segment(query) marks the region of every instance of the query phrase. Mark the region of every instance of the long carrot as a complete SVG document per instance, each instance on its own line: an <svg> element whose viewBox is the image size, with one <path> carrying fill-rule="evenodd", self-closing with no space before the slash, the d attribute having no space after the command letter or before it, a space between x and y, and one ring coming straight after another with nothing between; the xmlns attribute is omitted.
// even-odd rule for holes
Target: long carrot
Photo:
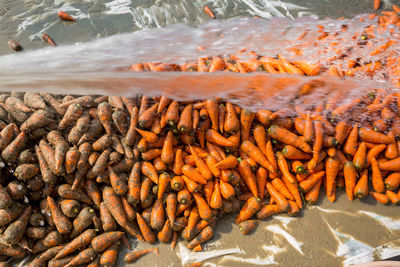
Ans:
<svg viewBox="0 0 400 267"><path fill-rule="evenodd" d="M240 128L241 138L242 142L245 141L249 140L250 130L251 125L255 117L255 113L249 111L244 109L242 109L240 116L240 120L241 130Z"/></svg>
<svg viewBox="0 0 400 267"><path fill-rule="evenodd" d="M358 170L360 170L364 168L366 161L366 145L363 141L359 146L353 158L353 163Z"/></svg>
<svg viewBox="0 0 400 267"><path fill-rule="evenodd" d="M270 171L271 172L276 172L276 171L273 166L268 160L265 155L261 152L261 150L252 143L249 141L244 141L241 146L241 150L254 160L259 164Z"/></svg>
<svg viewBox="0 0 400 267"><path fill-rule="evenodd" d="M258 197L258 192L257 187L256 178L252 172L249 163L246 161L244 160L240 162L238 166L238 170L242 179L244 180L246 184L249 189L253 194L256 197Z"/></svg>
<svg viewBox="0 0 400 267"><path fill-rule="evenodd" d="M312 150L310 146L303 140L293 133L286 129L278 126L279 125L271 125L269 129L268 130L268 134L273 138L285 144L288 144L298 148L302 150L307 153L310 153Z"/></svg>
<svg viewBox="0 0 400 267"><path fill-rule="evenodd" d="M327 185L326 184L327 190L327 196L332 196L333 192L334 192L335 182L339 169L339 162L337 158L328 157L325 162L326 175L326 179Z"/></svg>
<svg viewBox="0 0 400 267"><path fill-rule="evenodd" d="M203 197L198 193L194 193L193 196L196 202L196 204L198 208L199 214L202 219L208 221L212 218L212 214L211 210L209 206Z"/></svg>
<svg viewBox="0 0 400 267"><path fill-rule="evenodd" d="M385 185L384 184L382 175L380 170L379 165L376 159L374 158L371 159L372 178L372 185L375 191L379 193L384 193L385 189Z"/></svg>

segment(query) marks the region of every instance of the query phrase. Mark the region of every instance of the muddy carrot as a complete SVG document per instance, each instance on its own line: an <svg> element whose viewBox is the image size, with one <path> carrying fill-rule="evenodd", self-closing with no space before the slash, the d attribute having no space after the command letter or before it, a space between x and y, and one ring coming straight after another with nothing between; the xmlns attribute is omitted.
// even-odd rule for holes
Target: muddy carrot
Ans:
<svg viewBox="0 0 400 267"><path fill-rule="evenodd" d="M153 165L149 162L142 162L141 166L141 170L144 175L148 177L156 184L158 184L158 176L156 171Z"/></svg>
<svg viewBox="0 0 400 267"><path fill-rule="evenodd" d="M149 128L152 124L154 120L157 113L158 107L159 104L157 103L155 104L146 110L140 113L139 117L138 118L138 123L139 127L144 128Z"/></svg>
<svg viewBox="0 0 400 267"><path fill-rule="evenodd" d="M164 209L163 205L162 204L162 200L158 199L154 202L152 209L151 216L151 223L150 221L151 228L156 229L154 230L160 231L163 227L165 222Z"/></svg>
<svg viewBox="0 0 400 267"><path fill-rule="evenodd" d="M302 150L307 153L310 153L312 150L310 146L303 140L298 137L298 136L284 128L282 128L276 125L271 125L269 129L268 130L268 134L273 138L285 144L288 144L298 148Z"/></svg>
<svg viewBox="0 0 400 267"><path fill-rule="evenodd" d="M365 168L361 174L360 179L358 180L354 189L354 196L358 198L363 198L367 196L369 191L368 186L368 172Z"/></svg>
<svg viewBox="0 0 400 267"><path fill-rule="evenodd" d="M68 218L63 214L59 208L54 200L54 199L49 196L47 198L47 203L51 211L51 214L58 231L62 234L65 234L70 232L72 228L72 225Z"/></svg>
<svg viewBox="0 0 400 267"><path fill-rule="evenodd" d="M149 197L151 188L152 188L153 184L152 180L149 178L147 177L142 180L142 181L140 189L140 199L143 203Z"/></svg>
<svg viewBox="0 0 400 267"><path fill-rule="evenodd" d="M102 225L103 230L106 232L113 231L117 230L117 224L114 218L108 209L105 203L103 201L100 205L100 217Z"/></svg>
<svg viewBox="0 0 400 267"><path fill-rule="evenodd" d="M253 193L254 197L258 197L258 193L257 186L256 178L252 172L249 163L245 160L244 160L240 162L238 166L238 170L242 179L244 180L247 186L250 190Z"/></svg>
<svg viewBox="0 0 400 267"><path fill-rule="evenodd" d="M133 251L129 253L127 253L124 257L124 261L127 263L133 263L135 262L142 257L148 254L149 253L153 252L159 255L158 248L154 248L156 249L146 249L139 251Z"/></svg>
<svg viewBox="0 0 400 267"><path fill-rule="evenodd" d="M241 222L239 225L239 229L242 234L247 235L252 233L255 229L259 223L259 221L257 220L248 220Z"/></svg>
<svg viewBox="0 0 400 267"><path fill-rule="evenodd" d="M31 213L31 206L27 206L22 213L15 221L8 225L8 226L3 233L2 238L9 244L14 245L18 243L21 239L23 236L29 220Z"/></svg>
<svg viewBox="0 0 400 267"><path fill-rule="evenodd" d="M398 188L400 184L400 173L398 172L394 172L387 176L384 183L386 188L389 190L393 190L392 191Z"/></svg>
<svg viewBox="0 0 400 267"><path fill-rule="evenodd" d="M23 149L27 140L27 136L24 132L20 132L17 136L12 142L5 147L1 154L3 160L9 163L12 163L16 161L19 155L19 154Z"/></svg>
<svg viewBox="0 0 400 267"><path fill-rule="evenodd" d="M208 221L212 218L212 214L211 210L209 206L203 197L198 193L194 193L193 196L196 202L196 204L198 208L199 214L202 219Z"/></svg>
<svg viewBox="0 0 400 267"><path fill-rule="evenodd" d="M241 110L240 119L240 123L241 129L240 127L241 138L242 142L245 141L249 140L250 130L251 125L253 121L255 118L255 113L254 113L247 110L243 109Z"/></svg>
<svg viewBox="0 0 400 267"><path fill-rule="evenodd" d="M94 250L98 252L102 252L106 250L109 247L120 239L121 239L124 234L123 232L117 231L110 231L112 232L107 232L99 235L93 238L91 242L91 245Z"/></svg>
<svg viewBox="0 0 400 267"><path fill-rule="evenodd" d="M172 237L172 229L170 221L167 219L164 224L163 228L158 232L157 236L159 241L163 243L169 243Z"/></svg>
<svg viewBox="0 0 400 267"><path fill-rule="evenodd" d="M169 193L166 199L166 208L167 216L172 225L173 223L174 225L175 221L176 215L175 215L177 207L177 199L176 194L172 193Z"/></svg>
<svg viewBox="0 0 400 267"><path fill-rule="evenodd" d="M110 211L114 218L120 226L124 227L128 224L126 216L122 206L122 204L119 198L111 187L105 187L103 190L103 199L109 211Z"/></svg>
<svg viewBox="0 0 400 267"><path fill-rule="evenodd" d="M65 168L67 173L69 174L74 172L76 168L80 155L80 153L76 146L72 147L66 152L65 157Z"/></svg>
<svg viewBox="0 0 400 267"><path fill-rule="evenodd" d="M92 229L88 229L70 242L61 249L54 258L57 260L66 257L66 256L75 252L89 245L96 236L96 231Z"/></svg>
<svg viewBox="0 0 400 267"><path fill-rule="evenodd" d="M66 200L62 200L59 204L60 204L61 212L62 210L63 214L70 218L72 218L76 217L79 213L81 209L81 206L79 202L75 200L74 200L64 199Z"/></svg>
<svg viewBox="0 0 400 267"><path fill-rule="evenodd" d="M127 193L128 189L128 187L126 183L123 179L123 178L118 175L113 169L112 167L108 167L109 180L114 191L117 195L124 195Z"/></svg>

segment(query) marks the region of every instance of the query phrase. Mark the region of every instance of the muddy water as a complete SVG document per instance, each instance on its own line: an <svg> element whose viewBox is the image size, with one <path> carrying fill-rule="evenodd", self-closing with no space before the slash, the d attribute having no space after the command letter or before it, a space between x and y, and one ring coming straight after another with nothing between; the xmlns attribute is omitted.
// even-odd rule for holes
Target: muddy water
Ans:
<svg viewBox="0 0 400 267"><path fill-rule="evenodd" d="M136 90L127 90L127 84L136 84L135 88L144 87L148 82L145 77L128 77L132 74L102 71L100 77L98 72L89 72L75 77L76 71L69 72L76 67L71 64L47 64L60 55L75 56L83 62L93 54L86 55L85 49L115 44L119 39L106 43L100 38L120 33L128 33L138 30L164 27L179 22L183 22L192 25L204 24L210 20L202 11L203 5L207 4L214 10L218 18L228 19L240 16L258 16L263 18L280 17L298 18L307 15L316 15L320 17L351 17L359 13L368 13L372 11L372 1L353 1L350 6L348 1L269 1L265 0L251 1L222 0L210 1L135 1L124 0L104 1L12 1L0 0L0 54L10 53L5 43L9 39L15 39L23 45L26 53L37 48L48 47L40 40L40 36L45 30L61 46L55 50L45 49L36 53L36 59L30 64L23 65L24 60L18 61L18 55L0 58L0 63L2 78L0 85L4 90L8 88L23 90L26 85L35 85L35 80L24 80L19 72L35 74L37 81L34 90L48 90L60 93L86 93L82 89L95 88L97 93L136 94ZM332 204L321 193L321 199L317 206L307 207L298 218L292 218L285 215L277 216L261 223L256 232L249 236L242 236L233 221L235 216L222 217L217 223L215 237L205 245L204 252L192 253L186 249L182 241L173 252L167 245L157 244L160 248L160 256L150 254L140 260L135 266L180 266L190 262L201 261L205 262L204 266L248 266L269 265L296 266L335 266L388 258L400 253L400 213L398 207L381 205L372 200L349 202L343 193L339 192L338 200ZM110 59L104 56L110 51L98 49L97 53L104 52L100 58L104 61L111 60L107 66L114 68L132 62L120 57ZM60 8L79 18L79 23L64 23L57 20L56 13ZM243 90L233 97L245 105L251 105L260 96L256 94L249 98L248 91ZM178 76L175 80L168 76L167 80L173 82L163 89L178 98L176 91L184 88L175 86L185 80ZM205 94L201 89L204 85L186 77L188 84L197 84L197 88L191 87L192 93ZM146 47L136 43L131 50L146 51L141 56L148 59L152 56ZM165 81L161 75L157 87L153 76L152 89L157 88L159 94ZM207 80L221 85L221 90L226 86L217 75ZM241 87L248 88L250 83L254 81L253 76L247 76ZM190 57L196 57L194 44L187 51L181 50L181 56L190 50ZM237 85L242 78L232 74L231 81ZM259 79L259 84L269 84L267 75ZM148 248L147 244L137 244L133 241L137 248ZM93 47L85 42L100 39ZM385 9L390 7L390 1L383 1ZM80 46L67 46L77 42L85 43ZM18 63L19 69L12 69L13 63ZM87 72L95 64L91 61L92 65L87 65ZM131 35L126 41L128 46L132 39ZM136 54L135 60L141 61L140 55ZM205 81L202 77L195 76L198 81ZM227 98L234 98L225 91ZM276 33L283 29L276 27ZM261 106L267 103L256 102ZM85 65L79 65L84 71ZM160 55L165 51L158 50ZM32 53L30 59L35 59ZM169 33L164 32L166 38ZM23 83L16 83L17 79Z"/></svg>

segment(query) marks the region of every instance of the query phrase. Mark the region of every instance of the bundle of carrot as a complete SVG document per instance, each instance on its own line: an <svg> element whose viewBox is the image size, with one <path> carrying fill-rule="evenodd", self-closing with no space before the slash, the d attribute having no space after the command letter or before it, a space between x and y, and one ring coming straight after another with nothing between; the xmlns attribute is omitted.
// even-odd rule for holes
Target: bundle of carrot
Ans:
<svg viewBox="0 0 400 267"><path fill-rule="evenodd" d="M290 106L281 110L262 110L252 112L220 99L177 101L164 97L139 96L132 98L113 96L58 96L45 93L13 93L0 95L0 150L1 154L0 199L0 259L4 265L11 259L20 259L31 253L30 266L87 266L114 265L117 260L119 241L129 248L128 237L134 237L141 241L170 243L173 249L179 238L185 240L189 249L201 252L204 243L212 238L216 221L221 214L237 213L236 222L243 234L249 234L256 228L258 221L279 213L298 215L305 203L314 204L318 202L323 186L328 199L334 203L337 190L344 189L349 199L371 196L383 204L400 204L400 141L395 141L400 135L400 96L398 92L375 90L348 103L340 104L338 98L329 99L317 107L306 109L302 105ZM127 253L123 259L130 264L149 252L159 253L157 248ZM366 119L359 114L368 114Z"/></svg>

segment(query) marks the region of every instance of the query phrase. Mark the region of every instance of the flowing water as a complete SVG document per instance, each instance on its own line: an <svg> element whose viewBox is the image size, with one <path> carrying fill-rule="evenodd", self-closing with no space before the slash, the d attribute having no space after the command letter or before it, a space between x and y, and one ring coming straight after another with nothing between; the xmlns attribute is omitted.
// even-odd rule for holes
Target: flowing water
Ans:
<svg viewBox="0 0 400 267"><path fill-rule="evenodd" d="M16 39L25 49L20 53L10 53L4 45L0 45L0 91L45 91L61 94L110 94L133 96L140 92L151 95L163 94L180 99L220 96L243 106L255 109L263 107L274 109L294 100L318 102L341 89L343 102L373 88L391 88L386 78L378 72L372 81L359 77L353 80L344 80L294 76L286 77L257 73L246 75L230 73L205 74L191 73L135 73L127 70L132 63L148 61L179 62L195 59L199 56L226 55L244 49L252 50L262 55L274 56L278 53L285 57L293 56L287 48L294 45L301 45L317 37L318 24L331 32L339 31L343 25L348 25L348 36L366 26L370 21L361 22L355 19L333 20L324 17L352 17L359 13L369 13L372 9L372 1L353 1L350 6L347 1L270 1L266 0L164 1L119 0L109 1L68 1L56 0L20 1L0 0L0 43L5 43L9 39ZM331 204L324 196L316 207L308 207L299 218L292 218L282 215L261 223L256 232L250 236L241 236L231 217L227 217L217 224L215 237L205 247L204 252L192 253L180 244L173 252L166 245L160 244L160 256L150 254L138 262L138 266L177 266L196 261L206 261L205 266L250 266L265 265L300 266L335 266L391 257L400 253L400 225L398 208L391 206L382 206L371 200L349 202L344 194L339 193L337 203ZM309 82L318 83L319 87L308 95L306 99L298 99L298 92L302 85ZM60 22L55 16L58 10L67 11L79 20L73 23ZM314 56L318 49L307 49L298 59L316 63L320 58ZM39 38L44 31L53 37L59 46L55 48L49 47ZM205 4L210 6L220 20L210 21L202 10ZM296 40L304 30L308 30L307 38ZM357 51L352 55L356 57L369 51ZM390 1L383 1L384 8L390 7ZM399 51L399 45L390 48L395 52ZM135 244L139 248L146 248L146 244Z"/></svg>

